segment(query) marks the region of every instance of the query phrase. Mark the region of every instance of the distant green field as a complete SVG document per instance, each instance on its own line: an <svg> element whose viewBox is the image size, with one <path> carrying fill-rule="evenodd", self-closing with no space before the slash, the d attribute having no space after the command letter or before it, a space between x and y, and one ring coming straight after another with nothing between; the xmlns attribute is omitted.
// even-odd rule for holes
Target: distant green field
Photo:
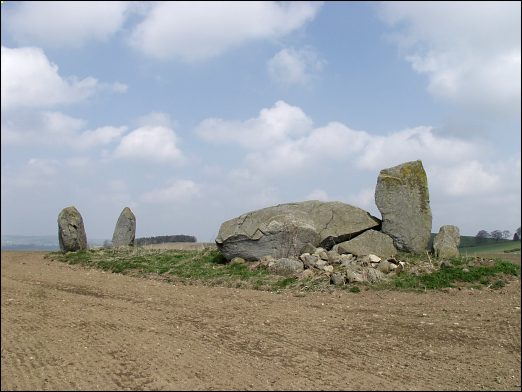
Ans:
<svg viewBox="0 0 522 392"><path fill-rule="evenodd" d="M521 245L520 241L505 240L501 240L487 239L481 241L477 241L475 237L465 236L461 236L461 241L459 249L462 253L466 251L474 253L495 252L516 253L520 253ZM513 251L511 252L504 252L506 251Z"/></svg>
<svg viewBox="0 0 522 392"><path fill-rule="evenodd" d="M461 236L461 244L459 248L460 254L464 256L471 256L476 255L491 258L498 258L520 264L521 260L521 241L503 240L486 239L486 240L478 243L474 237Z"/></svg>

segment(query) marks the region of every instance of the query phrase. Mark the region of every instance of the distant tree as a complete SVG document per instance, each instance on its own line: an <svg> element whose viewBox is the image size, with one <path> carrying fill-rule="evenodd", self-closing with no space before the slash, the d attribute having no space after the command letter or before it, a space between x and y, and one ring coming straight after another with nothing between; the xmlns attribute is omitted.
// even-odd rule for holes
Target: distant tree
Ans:
<svg viewBox="0 0 522 392"><path fill-rule="evenodd" d="M168 235L164 236L159 236L149 237L135 238L135 245L140 246L154 244L166 243L173 242L197 242L196 236L182 235Z"/></svg>
<svg viewBox="0 0 522 392"><path fill-rule="evenodd" d="M518 233L515 233L513 237L513 241L520 241L520 237Z"/></svg>
<svg viewBox="0 0 522 392"><path fill-rule="evenodd" d="M511 237L511 232L508 230L504 230L502 233L502 235L503 239L507 239Z"/></svg>
<svg viewBox="0 0 522 392"><path fill-rule="evenodd" d="M484 230L480 230L475 237L478 243L484 243L487 238L491 238L491 237L490 233Z"/></svg>
<svg viewBox="0 0 522 392"><path fill-rule="evenodd" d="M497 241L503 238L503 232L500 230L495 230L491 232L491 237L495 239Z"/></svg>
<svg viewBox="0 0 522 392"><path fill-rule="evenodd" d="M521 227L520 227L516 229L516 235L517 233L520 239L521 236Z"/></svg>

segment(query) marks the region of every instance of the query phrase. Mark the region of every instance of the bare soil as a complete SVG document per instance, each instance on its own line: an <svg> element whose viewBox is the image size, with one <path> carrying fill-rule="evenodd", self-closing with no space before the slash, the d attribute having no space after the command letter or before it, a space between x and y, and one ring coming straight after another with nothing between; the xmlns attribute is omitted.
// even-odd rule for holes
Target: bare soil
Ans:
<svg viewBox="0 0 522 392"><path fill-rule="evenodd" d="M421 293L371 290L358 293L337 290L332 293L280 293L191 285L175 285L160 281L104 272L44 259L45 252L1 251L1 390L521 390L521 286L518 278L500 290L453 290Z"/></svg>

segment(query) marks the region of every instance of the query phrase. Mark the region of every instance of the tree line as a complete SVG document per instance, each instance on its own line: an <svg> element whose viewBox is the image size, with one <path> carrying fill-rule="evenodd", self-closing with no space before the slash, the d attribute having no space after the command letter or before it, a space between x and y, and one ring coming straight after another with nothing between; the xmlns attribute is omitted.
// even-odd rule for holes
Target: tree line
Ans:
<svg viewBox="0 0 522 392"><path fill-rule="evenodd" d="M135 239L135 245L140 246L154 244L166 243L173 242L197 242L196 237L188 235L164 235L166 236L161 236L143 237Z"/></svg>
<svg viewBox="0 0 522 392"><path fill-rule="evenodd" d="M164 236L156 236L136 238L134 244L137 246L141 246L145 245L165 243L172 242L197 242L196 236L182 235L166 235ZM103 247L108 248L112 247L112 241L108 240L104 240Z"/></svg>
<svg viewBox="0 0 522 392"><path fill-rule="evenodd" d="M485 230L481 230L477 233L475 237L478 242L483 242L489 238L495 239L497 241L503 239L508 239L512 237L512 241L519 241L521 238L521 227L516 229L516 230L513 236L509 230L496 230L489 232Z"/></svg>

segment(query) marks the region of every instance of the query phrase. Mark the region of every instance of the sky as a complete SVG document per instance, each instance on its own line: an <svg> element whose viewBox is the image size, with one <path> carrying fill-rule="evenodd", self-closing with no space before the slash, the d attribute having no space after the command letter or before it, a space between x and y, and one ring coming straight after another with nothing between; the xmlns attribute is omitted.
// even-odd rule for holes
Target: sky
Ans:
<svg viewBox="0 0 522 392"><path fill-rule="evenodd" d="M521 2L174 2L4 1L1 8L1 235L51 235L57 232L57 216L63 208L73 205L81 212L88 239L110 239L122 208L129 206L137 219L136 237L182 234L193 235L200 241L214 241L222 222L253 210L278 204L308 200L339 201L357 206L380 218L373 193L380 170L420 158L427 174L434 232L447 223L458 226L462 235L474 235L480 230L516 230L521 221Z"/></svg>

